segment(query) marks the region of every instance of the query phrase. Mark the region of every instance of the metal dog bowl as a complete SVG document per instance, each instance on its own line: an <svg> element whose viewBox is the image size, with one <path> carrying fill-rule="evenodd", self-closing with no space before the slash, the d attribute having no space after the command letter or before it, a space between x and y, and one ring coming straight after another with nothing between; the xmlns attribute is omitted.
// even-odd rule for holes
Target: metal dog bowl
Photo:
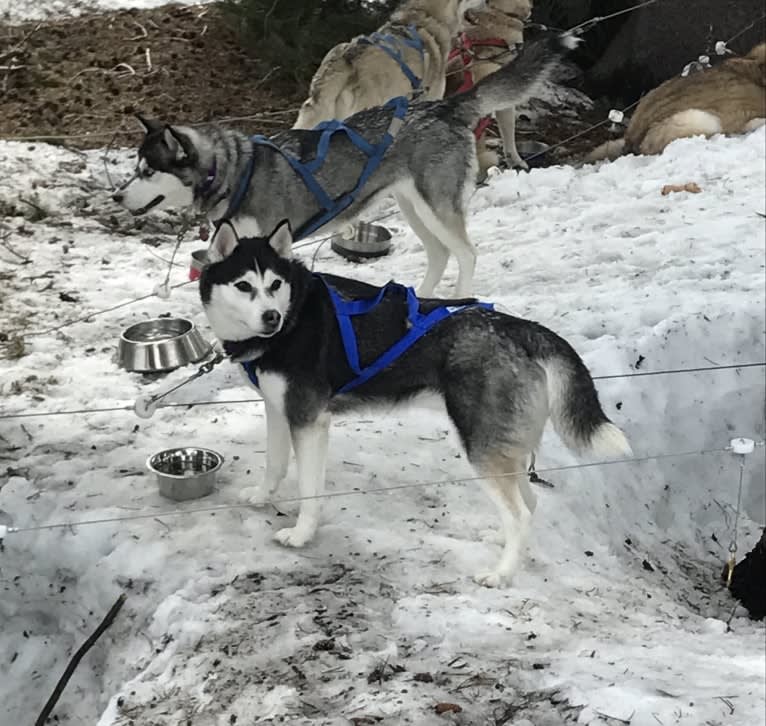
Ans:
<svg viewBox="0 0 766 726"><path fill-rule="evenodd" d="M160 494L176 501L182 501L204 497L213 491L217 473L222 466L223 458L220 454L208 449L193 447L184 447L164 450L147 458L147 469L157 477Z"/></svg>
<svg viewBox="0 0 766 726"><path fill-rule="evenodd" d="M548 161L548 152L550 146L542 142L531 140L522 140L517 143L517 149L520 156L532 166L544 164Z"/></svg>
<svg viewBox="0 0 766 726"><path fill-rule="evenodd" d="M188 276L190 281L198 280L201 275L202 270L208 265L207 253L207 249L200 249L192 252Z"/></svg>
<svg viewBox="0 0 766 726"><path fill-rule="evenodd" d="M353 260L364 258L371 258L383 256L390 252L391 244L391 232L383 226L361 222L354 229L352 235L345 235L339 232L331 237L331 246L333 250L345 258Z"/></svg>
<svg viewBox="0 0 766 726"><path fill-rule="evenodd" d="M157 318L135 324L124 330L120 337L118 353L119 364L128 371L150 372L171 370L200 360L210 353L211 345L203 339L193 322L183 318Z"/></svg>

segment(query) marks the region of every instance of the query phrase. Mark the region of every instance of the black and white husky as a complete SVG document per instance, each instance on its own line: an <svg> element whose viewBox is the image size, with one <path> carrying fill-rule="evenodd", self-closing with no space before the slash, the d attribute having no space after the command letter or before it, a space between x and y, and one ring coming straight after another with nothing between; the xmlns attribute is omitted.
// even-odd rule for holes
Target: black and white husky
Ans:
<svg viewBox="0 0 766 726"><path fill-rule="evenodd" d="M299 548L313 538L319 522L320 502L315 497L323 492L330 414L372 405L406 403L422 393L438 394L457 430L470 462L487 481L488 490L500 513L505 544L499 564L475 577L483 585L497 586L511 577L519 564L536 500L525 475L506 475L526 471L528 457L539 447L546 420L550 417L559 436L572 450L602 456L625 454L631 450L624 435L603 413L591 376L579 356L566 341L539 324L498 312L473 300L419 300L397 285L385 290L342 277L315 275L291 255L292 235L286 220L267 238L237 239L230 225L222 225L210 251L215 261L204 270L200 280L200 295L209 323L232 359L244 363L264 399L267 421L267 461L263 483L242 493L253 504L266 504L286 474L291 443L295 451L301 503L296 525L276 532L278 542ZM402 354L370 378L364 379L365 368L436 310L444 317ZM342 321L338 311L352 300L355 311L369 310ZM359 361L349 352L349 335Z"/></svg>
<svg viewBox="0 0 766 726"><path fill-rule="evenodd" d="M527 44L514 62L476 84L470 91L443 100L412 103L400 119L392 107L377 107L356 113L344 123L366 143L385 152L369 154L345 132L335 132L328 138L322 130L288 130L271 137L272 146L239 132L213 125L204 127L175 126L140 118L146 133L140 146L137 172L113 197L135 215L170 207L193 206L215 222L230 218L244 236L266 235L282 220L288 218L298 237L310 233L329 202L349 201L344 209L321 224L348 225L381 199L393 194L408 224L425 245L429 266L418 293L430 296L442 277L451 252L458 262L457 295L471 295L476 253L464 227L468 201L475 188L477 165L474 129L478 120L494 111L516 105L533 95L577 40L574 36L547 34ZM293 163L299 163L303 171L315 162L312 172L321 194L305 183ZM368 162L372 157L380 159L368 175Z"/></svg>

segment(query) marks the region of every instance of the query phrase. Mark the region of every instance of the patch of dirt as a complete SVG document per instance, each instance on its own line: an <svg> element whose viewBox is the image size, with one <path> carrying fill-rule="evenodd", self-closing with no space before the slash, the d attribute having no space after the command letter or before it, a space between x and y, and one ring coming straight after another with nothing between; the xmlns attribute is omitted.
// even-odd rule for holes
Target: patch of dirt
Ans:
<svg viewBox="0 0 766 726"><path fill-rule="evenodd" d="M303 97L302 89L284 81L281 85L268 80L270 70L243 50L236 33L227 23L219 6L168 6L147 10L135 9L12 26L0 25L0 75L0 98L4 112L0 116L0 137L47 136L81 136L66 142L86 149L107 145L121 125L125 126L118 140L122 144L130 144L139 134L139 126L130 116L138 110L147 116L188 123L227 119L227 123L251 133L269 133L292 124L294 113Z"/></svg>
<svg viewBox="0 0 766 726"><path fill-rule="evenodd" d="M290 126L306 91L290 81L271 79L272 69L243 49L237 34L216 3L202 6L169 5L158 8L96 13L18 25L0 25L0 96L4 112L0 117L0 138L37 137L81 148L105 147L114 140L121 145L132 145L142 133L132 117L133 112L180 123L201 123L216 120L250 133L270 133ZM596 108L561 114L559 107L541 115L531 129L520 123L519 138L528 137L553 145L604 119L609 109L597 104ZM606 124L533 161L533 166L543 166L578 157L613 135Z"/></svg>

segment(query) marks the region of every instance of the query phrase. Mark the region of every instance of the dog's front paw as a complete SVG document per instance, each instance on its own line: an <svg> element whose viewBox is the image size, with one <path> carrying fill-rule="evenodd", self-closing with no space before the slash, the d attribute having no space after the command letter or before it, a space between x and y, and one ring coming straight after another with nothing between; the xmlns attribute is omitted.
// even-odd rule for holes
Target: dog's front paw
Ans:
<svg viewBox="0 0 766 726"><path fill-rule="evenodd" d="M520 157L510 160L511 168L518 170L525 171L529 171L530 168L528 163Z"/></svg>
<svg viewBox="0 0 766 726"><path fill-rule="evenodd" d="M474 581L478 584L490 588L497 588L509 583L508 582L509 578L505 577L503 574L497 571L489 571L477 574L474 578Z"/></svg>
<svg viewBox="0 0 766 726"><path fill-rule="evenodd" d="M242 502L258 508L262 508L268 505L271 494L271 491L262 486L246 487L239 492L239 497Z"/></svg>
<svg viewBox="0 0 766 726"><path fill-rule="evenodd" d="M284 528L280 530L274 535L274 539L284 546L293 547L302 547L312 538L313 532L306 528L296 526L292 528Z"/></svg>

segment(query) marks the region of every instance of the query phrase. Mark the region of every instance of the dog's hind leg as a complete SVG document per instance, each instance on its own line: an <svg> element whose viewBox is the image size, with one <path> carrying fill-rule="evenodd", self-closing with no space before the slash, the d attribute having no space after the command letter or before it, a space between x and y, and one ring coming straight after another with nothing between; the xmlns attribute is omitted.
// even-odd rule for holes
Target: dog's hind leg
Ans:
<svg viewBox="0 0 766 726"><path fill-rule="evenodd" d="M266 469L263 482L257 486L244 488L240 494L240 498L255 506L265 506L287 474L291 446L290 431L287 419L281 410L268 401L264 401L266 415L267 435L266 458Z"/></svg>
<svg viewBox="0 0 766 726"><path fill-rule="evenodd" d="M465 221L462 212L450 208L441 210L438 214L422 197L419 204L416 200L416 213L433 234L437 235L443 244L456 258L458 266L458 277L456 287L456 298L471 296L473 289L473 282L476 260L476 251L469 239L465 227Z"/></svg>
<svg viewBox="0 0 766 726"><path fill-rule="evenodd" d="M298 427L292 427L290 432L296 456L299 490L301 499L298 518L295 527L281 529L275 535L275 539L285 546L300 547L307 543L314 535L318 526L321 508L320 499L324 489L327 447L330 419L329 413L322 413L311 423Z"/></svg>
<svg viewBox="0 0 766 726"><path fill-rule="evenodd" d="M531 489L526 473L515 473L526 471L527 453L519 448L500 457L495 457L475 463L477 470L487 478L486 488L490 497L496 505L500 514L504 541L503 551L500 560L494 569L477 574L475 580L480 584L490 587L497 587L511 580L522 559L536 503L535 496Z"/></svg>
<svg viewBox="0 0 766 726"><path fill-rule="evenodd" d="M458 265L457 297L466 297L471 294L476 260L476 252L467 235L463 212L447 206L438 213L414 185L407 189L408 196L404 198L404 192L397 192L396 197L403 214L425 246L428 257L428 267L425 278L418 289L418 296L429 297L442 277L450 252L455 255ZM475 167L470 173L475 173Z"/></svg>
<svg viewBox="0 0 766 726"><path fill-rule="evenodd" d="M529 169L528 165L521 157L517 149L515 136L516 114L515 106L495 113L495 117L502 137L504 154L514 168Z"/></svg>
<svg viewBox="0 0 766 726"><path fill-rule="evenodd" d="M431 297L436 286L442 278L449 256L449 251L424 223L419 216L413 203L401 193L396 193L396 200L405 219L423 244L426 251L428 262L426 276L418 288L417 294L422 297Z"/></svg>

